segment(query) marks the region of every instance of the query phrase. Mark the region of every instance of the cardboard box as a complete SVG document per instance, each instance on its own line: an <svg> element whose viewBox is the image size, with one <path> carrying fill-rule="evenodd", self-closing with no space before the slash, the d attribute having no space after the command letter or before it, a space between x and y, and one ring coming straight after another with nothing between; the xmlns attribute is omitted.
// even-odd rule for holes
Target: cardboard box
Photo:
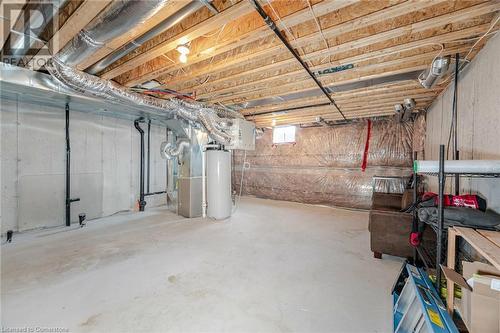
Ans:
<svg viewBox="0 0 500 333"><path fill-rule="evenodd" d="M460 286L462 290L462 299L459 311L465 324L471 333L496 333L500 332L500 271L496 270L493 266L479 262L462 262L463 266L463 276L444 266L443 271L446 277L450 279Z"/></svg>

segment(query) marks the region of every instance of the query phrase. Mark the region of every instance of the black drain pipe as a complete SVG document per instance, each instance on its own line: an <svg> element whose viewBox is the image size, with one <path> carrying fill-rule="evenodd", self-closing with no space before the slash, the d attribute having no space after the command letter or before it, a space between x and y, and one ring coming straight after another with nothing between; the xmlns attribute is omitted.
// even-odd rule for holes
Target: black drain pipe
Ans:
<svg viewBox="0 0 500 333"><path fill-rule="evenodd" d="M151 133L150 135L151 129L151 120L149 120L147 130L148 128L147 143L147 191L149 194L150 190L150 149Z"/></svg>
<svg viewBox="0 0 500 333"><path fill-rule="evenodd" d="M68 102L66 103L65 110L65 129L66 151L66 190L65 207L66 205L65 214L65 225L70 227L71 223L71 203L73 202L80 201L80 198L71 199L70 184L71 186L70 168L71 148L70 150L69 121L69 115L70 111Z"/></svg>
<svg viewBox="0 0 500 333"><path fill-rule="evenodd" d="M255 0L250 0L250 2L254 7L259 14L263 19L267 26L271 29L284 45L300 64L303 68L313 80L330 102L330 104L334 106L343 118L344 120L348 120L347 119L338 106L330 94L326 89L311 71L305 62L301 58L294 48L290 44L283 35L276 25L272 18L268 16L259 3Z"/></svg>
<svg viewBox="0 0 500 333"><path fill-rule="evenodd" d="M144 211L145 205L146 205L144 190L144 130L140 127L139 122L143 122L143 118L139 118L134 121L134 125L137 130L140 134L141 143L140 144L140 186L139 207L139 211Z"/></svg>

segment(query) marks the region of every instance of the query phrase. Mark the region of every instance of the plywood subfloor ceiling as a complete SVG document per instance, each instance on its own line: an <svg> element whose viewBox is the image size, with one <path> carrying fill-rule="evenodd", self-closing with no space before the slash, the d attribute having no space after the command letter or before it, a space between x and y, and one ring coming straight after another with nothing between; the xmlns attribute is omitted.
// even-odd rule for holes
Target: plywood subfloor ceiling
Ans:
<svg viewBox="0 0 500 333"><path fill-rule="evenodd" d="M404 98L414 98L418 109L426 109L452 80L450 74L432 89L423 89L416 79L418 73L428 68L435 57L460 54L461 59L471 60L499 28L498 17L499 1L387 0L258 0L264 9L312 71L321 71L347 64L349 69L317 76L322 85L332 89L331 95L348 119L394 115L394 104L401 103ZM297 124L314 122L319 115L326 120L341 120L341 116L297 61L267 26L248 0L215 0L211 3L220 13L214 14L206 8L202 8L172 28L153 38L131 53L112 64L98 75L104 78L112 79L131 88L153 79L160 82L163 88L194 95L198 100L237 108L260 127L284 124ZM60 12L60 30L54 32L60 40L68 41L113 1L78 0L69 2ZM77 68L84 70L118 48L151 28L160 21L189 2L172 1L152 20L117 38L81 63ZM187 41L191 50L187 63L183 64L178 59L176 47ZM488 35L479 40L488 31Z"/></svg>

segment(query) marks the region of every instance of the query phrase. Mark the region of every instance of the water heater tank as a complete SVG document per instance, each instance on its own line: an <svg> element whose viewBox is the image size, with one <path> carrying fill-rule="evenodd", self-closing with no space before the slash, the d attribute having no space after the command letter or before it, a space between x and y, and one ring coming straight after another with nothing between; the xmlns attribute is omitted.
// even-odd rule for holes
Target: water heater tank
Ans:
<svg viewBox="0 0 500 333"><path fill-rule="evenodd" d="M212 218L219 219L224 219L230 217L232 209L231 190L231 154L229 151L221 150L206 150L207 170L207 215Z"/></svg>

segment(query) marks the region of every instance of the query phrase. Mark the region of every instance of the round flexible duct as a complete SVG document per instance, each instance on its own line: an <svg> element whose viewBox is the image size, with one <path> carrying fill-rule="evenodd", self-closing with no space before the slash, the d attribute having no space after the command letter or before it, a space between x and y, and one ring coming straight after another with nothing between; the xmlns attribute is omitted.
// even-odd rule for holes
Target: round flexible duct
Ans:
<svg viewBox="0 0 500 333"><path fill-rule="evenodd" d="M46 67L50 74L62 84L72 89L85 94L90 94L112 100L118 100L130 102L160 110L180 117L188 121L199 123L206 129L210 137L219 143L227 145L231 143L232 137L228 132L230 129L231 120L227 118L222 118L218 116L217 111L200 103L189 103L185 101L173 98L168 100L145 95L133 92L113 81L100 78L83 72L66 65L55 56Z"/></svg>
<svg viewBox="0 0 500 333"><path fill-rule="evenodd" d="M190 142L186 139L180 139L176 141L176 146L174 146L170 143L168 142L164 142L161 144L160 153L162 158L171 160L175 158L180 155L184 148L186 148L190 146Z"/></svg>

